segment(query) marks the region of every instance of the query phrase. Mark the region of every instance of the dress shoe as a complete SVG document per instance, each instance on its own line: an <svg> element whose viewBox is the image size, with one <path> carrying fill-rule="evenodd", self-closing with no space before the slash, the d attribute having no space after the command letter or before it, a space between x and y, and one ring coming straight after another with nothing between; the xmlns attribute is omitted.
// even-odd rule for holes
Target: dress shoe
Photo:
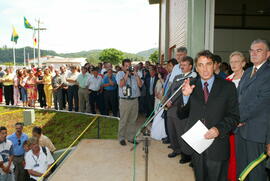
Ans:
<svg viewBox="0 0 270 181"><path fill-rule="evenodd" d="M190 162L190 158L181 158L179 162L180 164L184 164Z"/></svg>
<svg viewBox="0 0 270 181"><path fill-rule="evenodd" d="M124 146L127 145L125 140L121 140L120 143L120 145Z"/></svg>
<svg viewBox="0 0 270 181"><path fill-rule="evenodd" d="M134 143L134 140L128 140L129 143L136 144L137 146L138 142L136 140Z"/></svg>
<svg viewBox="0 0 270 181"><path fill-rule="evenodd" d="M178 153L174 151L172 153L168 154L169 159L170 158L173 158L180 154L181 153Z"/></svg>
<svg viewBox="0 0 270 181"><path fill-rule="evenodd" d="M170 144L170 142L168 138L164 140L161 142L164 144Z"/></svg>

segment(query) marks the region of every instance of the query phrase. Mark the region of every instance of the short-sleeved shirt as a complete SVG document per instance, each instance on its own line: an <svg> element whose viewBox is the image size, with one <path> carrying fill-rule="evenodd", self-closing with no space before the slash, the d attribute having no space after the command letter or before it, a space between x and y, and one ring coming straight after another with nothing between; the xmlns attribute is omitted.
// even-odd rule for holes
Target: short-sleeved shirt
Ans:
<svg viewBox="0 0 270 181"><path fill-rule="evenodd" d="M3 78L5 81L3 83L4 86L8 86L13 85L13 82L14 76L11 72L10 74L5 74L3 77Z"/></svg>
<svg viewBox="0 0 270 181"><path fill-rule="evenodd" d="M42 149L41 145L40 147L40 150L38 158L37 156L33 154L32 150L28 151L25 155L25 164L26 162L25 169L28 170L32 170L43 174L44 173L45 173L48 168L48 166L52 164L54 161L54 160L48 148L46 146L46 155ZM30 178L32 178L36 180L37 180L41 177L38 177L30 175Z"/></svg>
<svg viewBox="0 0 270 181"><path fill-rule="evenodd" d="M99 91L101 87L102 83L102 78L99 74L96 78L93 74L91 74L89 80L88 89L92 90L93 91Z"/></svg>
<svg viewBox="0 0 270 181"><path fill-rule="evenodd" d="M52 79L52 87L55 88L59 87L62 83L62 79L60 75L57 76L56 74Z"/></svg>
<svg viewBox="0 0 270 181"><path fill-rule="evenodd" d="M40 146L44 146L48 148L51 152L54 152L56 149L51 140L46 136L42 134L41 135L39 139L39 144Z"/></svg>
<svg viewBox="0 0 270 181"><path fill-rule="evenodd" d="M74 80L72 81L76 81L78 77L79 73L77 72L74 73L70 72L68 73L66 78L69 79ZM76 85L76 83L74 82L70 83L72 82L67 82L67 85L70 86Z"/></svg>
<svg viewBox="0 0 270 181"><path fill-rule="evenodd" d="M17 137L15 133L12 133L14 134L8 136L8 137L6 138L12 142L13 150L13 155L16 156L23 156L25 152L25 151L23 147L23 143L28 140L28 136L25 134L23 132L20 138Z"/></svg>
<svg viewBox="0 0 270 181"><path fill-rule="evenodd" d="M9 161L9 157L12 156L13 152L13 148L12 143L10 140L6 139L5 141L1 142L0 143L0 161L3 161L4 166L7 166ZM1 174L3 175L6 173L0 168L0 176ZM10 167L10 169L14 169L14 167L13 162Z"/></svg>
<svg viewBox="0 0 270 181"><path fill-rule="evenodd" d="M43 79L45 88L46 86L50 88L51 90L52 88L52 76L50 75L44 75Z"/></svg>
<svg viewBox="0 0 270 181"><path fill-rule="evenodd" d="M80 73L76 81L77 81L78 84L80 88L88 88L90 76L90 75L87 71L87 73L83 75L84 74Z"/></svg>
<svg viewBox="0 0 270 181"><path fill-rule="evenodd" d="M111 86L104 87L105 90L110 90L108 91L115 90L116 90L117 86L117 84L116 79L114 75L113 74L111 80L114 84L115 85ZM109 83L109 79L108 75L105 75L103 79L103 84L108 84Z"/></svg>
<svg viewBox="0 0 270 181"><path fill-rule="evenodd" d="M126 85L127 85L131 87L131 94L130 98L136 98L140 96L140 91L139 87L137 83L136 77L133 75L129 77L126 83ZM124 78L125 74L125 72L123 71L119 71L116 76L116 80L118 85L119 85L119 97L122 98L128 98L128 97L123 95L123 87L120 87L120 80Z"/></svg>

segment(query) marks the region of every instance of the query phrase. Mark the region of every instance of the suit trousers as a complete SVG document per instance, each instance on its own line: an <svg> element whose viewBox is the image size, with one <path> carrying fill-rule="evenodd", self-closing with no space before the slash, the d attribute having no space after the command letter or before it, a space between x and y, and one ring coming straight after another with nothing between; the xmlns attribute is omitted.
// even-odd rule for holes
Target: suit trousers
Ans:
<svg viewBox="0 0 270 181"><path fill-rule="evenodd" d="M195 153L192 156L192 161L194 168L195 175L196 181L227 181L228 171L228 160L220 161L216 161L207 159L207 155L205 152L201 154Z"/></svg>
<svg viewBox="0 0 270 181"><path fill-rule="evenodd" d="M86 88L79 88L78 94L79 98L79 111L82 112L90 112L89 96L89 90Z"/></svg>
<svg viewBox="0 0 270 181"><path fill-rule="evenodd" d="M54 106L56 110L63 110L63 105L62 101L63 101L62 97L62 93L61 89L59 89L53 92L54 102Z"/></svg>
<svg viewBox="0 0 270 181"><path fill-rule="evenodd" d="M169 135L169 139L173 150L174 151L178 153L181 153L180 142L178 135L180 134L177 126L177 122L182 121L180 120L174 116L169 115L167 111L167 123ZM176 116L176 113L175 114Z"/></svg>
<svg viewBox="0 0 270 181"><path fill-rule="evenodd" d="M38 100L40 104L41 109L42 108L47 106L46 102L46 98L44 90L45 89L41 86L37 86L38 94Z"/></svg>
<svg viewBox="0 0 270 181"><path fill-rule="evenodd" d="M68 110L71 111L73 110L73 99L74 101L75 112L78 112L79 108L79 104L78 91L78 85L71 85L73 86L68 86L68 91L67 89L68 95Z"/></svg>
<svg viewBox="0 0 270 181"><path fill-rule="evenodd" d="M68 96L67 89L63 88L61 88L62 92L62 94L63 102L62 100L63 105L63 109L66 109L66 104L68 101Z"/></svg>
<svg viewBox="0 0 270 181"><path fill-rule="evenodd" d="M138 111L139 107L138 103L138 99L121 99L120 97L120 102L119 106L120 112L120 117L118 135L118 139L121 140L127 139L129 140L133 140L135 135L136 123L138 116Z"/></svg>
<svg viewBox="0 0 270 181"><path fill-rule="evenodd" d="M13 92L13 85L8 85L10 86L4 86L4 94L6 105L10 105L8 104L14 105Z"/></svg>
<svg viewBox="0 0 270 181"><path fill-rule="evenodd" d="M265 150L265 144L253 142L248 140L246 140L241 136L239 132L235 135L236 150L237 170L237 176L238 178L240 174L245 168L248 164L259 157ZM264 160L263 162L256 166L249 174L245 181L267 181L267 172L265 166L266 162Z"/></svg>
<svg viewBox="0 0 270 181"><path fill-rule="evenodd" d="M98 91L94 91L90 90L89 97L89 101L91 112L92 114L96 114L96 104L100 112L100 114L104 115L104 102L103 95L102 93Z"/></svg>
<svg viewBox="0 0 270 181"><path fill-rule="evenodd" d="M154 105L155 99L154 95L146 95L145 100L146 98L145 102L146 108L145 106L146 110L146 115L147 117L150 116L150 115L154 109Z"/></svg>
<svg viewBox="0 0 270 181"><path fill-rule="evenodd" d="M115 92L117 90L105 90L103 94L104 95L105 109L105 115L109 115L110 108L112 110L113 116L117 117L117 98Z"/></svg>
<svg viewBox="0 0 270 181"><path fill-rule="evenodd" d="M24 163L24 156L18 156L20 157L14 156L13 163L15 167L14 171L15 179L17 181L25 181L27 177L27 173L26 172L28 171L24 170L23 161Z"/></svg>

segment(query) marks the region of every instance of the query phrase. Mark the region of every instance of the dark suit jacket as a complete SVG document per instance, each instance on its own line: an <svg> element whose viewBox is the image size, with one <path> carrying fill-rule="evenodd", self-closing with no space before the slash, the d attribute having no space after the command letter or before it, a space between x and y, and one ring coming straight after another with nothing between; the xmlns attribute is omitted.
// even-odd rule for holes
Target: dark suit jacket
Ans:
<svg viewBox="0 0 270 181"><path fill-rule="evenodd" d="M150 82L151 78L152 77L148 76L145 78L145 82L144 85L145 83L146 92L146 96L149 96L150 94L150 90L149 92L150 88ZM155 95L155 88L158 78L158 76L156 75L154 80L153 91L153 95Z"/></svg>
<svg viewBox="0 0 270 181"><path fill-rule="evenodd" d="M240 114L240 121L246 123L245 125L239 128L240 134L242 137L248 140L260 143L270 143L270 130L269 126L270 122L270 68L270 61L266 61L260 68L252 78L250 78L252 71L252 67L246 70L239 84L238 90L239 100L240 108L239 106Z"/></svg>
<svg viewBox="0 0 270 181"><path fill-rule="evenodd" d="M193 92L190 96L187 104L185 105L189 107L189 116L187 122L186 130L190 129L198 120L205 122L206 127L209 129L215 126L219 131L219 136L215 139L213 143L205 152L208 159L213 160L220 161L229 159L230 152L229 137L229 133L236 128L239 122L239 110L237 98L237 91L235 85L231 82L226 81L216 76L211 90L209 95L208 102L205 104L203 91L201 82L201 78L197 78ZM188 154L194 153L194 151L186 144L182 150Z"/></svg>

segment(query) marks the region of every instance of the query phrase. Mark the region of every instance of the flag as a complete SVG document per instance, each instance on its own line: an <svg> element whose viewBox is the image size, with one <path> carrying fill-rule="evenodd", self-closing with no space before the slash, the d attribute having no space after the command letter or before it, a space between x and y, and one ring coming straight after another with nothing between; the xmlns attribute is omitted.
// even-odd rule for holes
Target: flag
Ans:
<svg viewBox="0 0 270 181"><path fill-rule="evenodd" d="M17 41L19 37L17 32L15 28L13 26L12 38L11 36L11 41L15 42L17 45Z"/></svg>
<svg viewBox="0 0 270 181"><path fill-rule="evenodd" d="M24 16L24 24L25 28L29 29L33 29L32 25L28 22L28 21Z"/></svg>
<svg viewBox="0 0 270 181"><path fill-rule="evenodd" d="M37 38L34 38L34 46L37 46Z"/></svg>
<svg viewBox="0 0 270 181"><path fill-rule="evenodd" d="M37 39L35 35L36 33L36 31L34 29L33 36L33 41L34 47L37 46Z"/></svg>

